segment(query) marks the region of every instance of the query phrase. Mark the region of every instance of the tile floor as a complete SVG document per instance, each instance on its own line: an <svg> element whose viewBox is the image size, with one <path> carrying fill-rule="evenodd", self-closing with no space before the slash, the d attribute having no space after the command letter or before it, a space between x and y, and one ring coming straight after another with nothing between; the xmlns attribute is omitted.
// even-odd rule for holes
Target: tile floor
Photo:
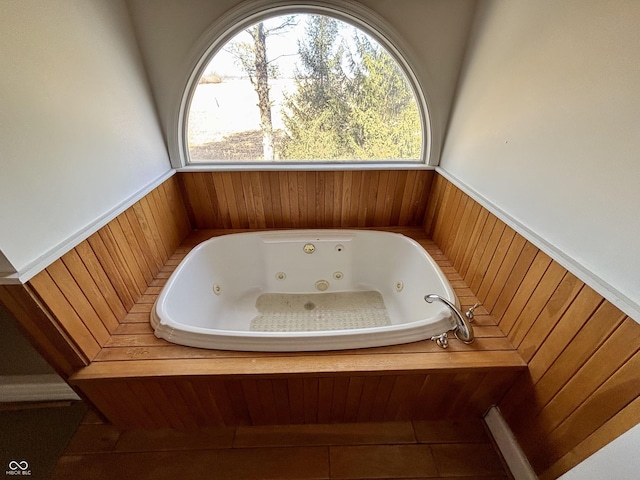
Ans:
<svg viewBox="0 0 640 480"><path fill-rule="evenodd" d="M411 422L211 428L190 432L170 430L119 430L103 423L90 412L77 430L57 464L52 477L56 480L68 479L105 480L117 479L158 480L183 478L191 480L208 479L241 480L256 479L436 479L507 479L511 477L487 435L482 421L478 419L425 422Z"/></svg>

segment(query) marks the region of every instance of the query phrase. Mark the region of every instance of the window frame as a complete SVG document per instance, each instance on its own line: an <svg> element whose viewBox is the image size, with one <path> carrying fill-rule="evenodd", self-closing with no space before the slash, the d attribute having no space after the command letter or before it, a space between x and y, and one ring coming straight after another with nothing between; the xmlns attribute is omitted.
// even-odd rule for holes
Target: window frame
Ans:
<svg viewBox="0 0 640 480"><path fill-rule="evenodd" d="M179 106L174 116L173 127L168 138L170 158L173 167L181 171L260 170L329 170L352 169L433 169L437 165L432 158L432 129L429 108L422 84L411 65L411 53L394 29L381 17L370 9L350 0L250 0L242 3L225 14L204 33L193 51L190 72L181 93ZM422 157L419 161L399 160L324 161L314 160L281 162L260 160L244 161L190 162L188 144L188 118L191 102L200 78L211 60L224 45L240 32L260 21L275 16L293 14L317 14L329 16L354 26L372 37L382 45L400 66L407 78L416 99L423 131L422 148Z"/></svg>

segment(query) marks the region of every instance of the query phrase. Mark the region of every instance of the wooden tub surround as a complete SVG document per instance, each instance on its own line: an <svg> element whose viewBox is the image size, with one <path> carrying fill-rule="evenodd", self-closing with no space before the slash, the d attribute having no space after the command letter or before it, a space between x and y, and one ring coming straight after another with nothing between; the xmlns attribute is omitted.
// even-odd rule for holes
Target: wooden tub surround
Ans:
<svg viewBox="0 0 640 480"><path fill-rule="evenodd" d="M118 427L154 427L192 428L215 425L250 425L434 419L461 416L479 416L502 395L525 365L511 344L493 323L491 317L478 309L476 324L477 341L469 346L452 339L449 349L443 350L429 340L402 345L345 351L266 353L198 349L171 344L154 336L148 319L151 307L168 276L191 248L211 236L230 232L226 230L205 230L192 233L175 253L89 365L70 376L70 383L78 388ZM426 247L450 277L463 306L475 304L475 298L420 228L394 229L417 239Z"/></svg>
<svg viewBox="0 0 640 480"><path fill-rule="evenodd" d="M492 403L499 407L539 477L554 480L640 421L640 326L589 287L443 177L430 170L413 171L267 172L224 172L178 173L23 285L0 285L0 302L14 317L37 350L99 414L119 428L154 428L195 429L200 427L438 420L444 418L480 417ZM402 233L415 239L429 251L448 277L465 310L479 301L474 324L476 339L470 346L452 338L446 351L429 340L402 345L345 351L301 353L264 353L205 350L175 345L154 337L149 322L151 307L169 275L192 247L211 236L253 228L378 228Z"/></svg>

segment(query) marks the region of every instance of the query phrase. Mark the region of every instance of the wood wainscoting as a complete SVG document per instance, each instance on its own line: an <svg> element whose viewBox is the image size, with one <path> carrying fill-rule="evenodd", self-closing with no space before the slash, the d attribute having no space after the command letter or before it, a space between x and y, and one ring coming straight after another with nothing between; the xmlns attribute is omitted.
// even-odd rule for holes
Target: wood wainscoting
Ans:
<svg viewBox="0 0 640 480"><path fill-rule="evenodd" d="M227 172L182 172L178 174L192 225L196 229L330 228L357 227L422 226L432 181L435 172L431 170L341 170L337 171L249 171Z"/></svg>
<svg viewBox="0 0 640 480"><path fill-rule="evenodd" d="M606 300L443 177L439 175L434 182L425 224L427 231L516 348L528 365L528 374L518 379L499 403L499 407L537 473L544 479L556 478L626 431L640 422L640 325Z"/></svg>
<svg viewBox="0 0 640 480"><path fill-rule="evenodd" d="M118 426L191 428L196 425L239 425L246 424L390 420L481 415L490 403L497 403L539 476L555 479L640 421L640 383L637 376L640 365L640 326L463 192L432 171L343 171L339 172L254 172L178 173L25 284L0 286L0 302L15 316L24 332L44 358L96 409ZM203 350L173 345L154 337L148 324L151 305L172 270L196 241L220 232L202 231L208 228L388 228L393 226L417 239L432 253L450 279L465 308L480 300L476 343L466 346L452 340L449 350L441 350L431 341L356 351L281 355Z"/></svg>
<svg viewBox="0 0 640 480"><path fill-rule="evenodd" d="M177 180L174 175L113 220L32 278L26 285L0 285L0 300L17 319L23 331L39 352L65 379L80 368L89 364L107 342L125 317L138 301L182 241L191 230Z"/></svg>

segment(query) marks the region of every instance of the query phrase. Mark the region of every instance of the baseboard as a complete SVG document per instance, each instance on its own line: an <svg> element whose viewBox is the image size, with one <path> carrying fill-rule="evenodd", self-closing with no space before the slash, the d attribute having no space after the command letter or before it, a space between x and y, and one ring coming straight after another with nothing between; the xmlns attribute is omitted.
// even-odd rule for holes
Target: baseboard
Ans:
<svg viewBox="0 0 640 480"><path fill-rule="evenodd" d="M0 403L19 402L36 402L66 400L81 400L69 385L67 385L57 374L46 374L43 375L0 376Z"/></svg>
<svg viewBox="0 0 640 480"><path fill-rule="evenodd" d="M484 420L515 480L535 480L538 478L508 425L502 416L499 409L495 405L484 415Z"/></svg>

